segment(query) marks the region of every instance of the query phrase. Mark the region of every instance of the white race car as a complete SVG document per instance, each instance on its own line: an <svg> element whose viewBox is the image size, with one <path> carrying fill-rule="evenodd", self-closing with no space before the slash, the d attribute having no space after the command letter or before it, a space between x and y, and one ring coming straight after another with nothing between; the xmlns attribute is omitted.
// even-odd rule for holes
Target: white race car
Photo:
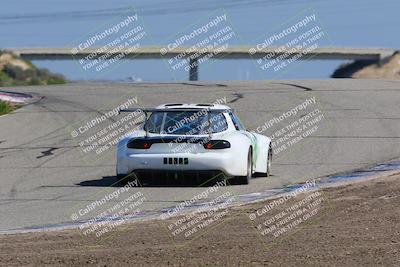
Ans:
<svg viewBox="0 0 400 267"><path fill-rule="evenodd" d="M180 176L197 178L202 175L219 173L239 184L248 184L252 176L258 174L266 176L270 175L272 156L272 150L271 139L259 134L247 131L229 106L214 104L164 104L152 109L134 109L122 110L122 112L142 112L146 116L142 125L135 131L120 140L117 149L117 176L119 180L133 174L137 177L156 177L167 174L176 178Z"/></svg>

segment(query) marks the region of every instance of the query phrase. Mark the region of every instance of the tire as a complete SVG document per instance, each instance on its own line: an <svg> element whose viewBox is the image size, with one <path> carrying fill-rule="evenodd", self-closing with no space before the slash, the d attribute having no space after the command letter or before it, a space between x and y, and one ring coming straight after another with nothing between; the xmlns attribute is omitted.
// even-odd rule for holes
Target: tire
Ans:
<svg viewBox="0 0 400 267"><path fill-rule="evenodd" d="M271 175L271 169L272 159L273 153L271 145L269 146L268 155L267 163L266 166L267 164L266 173L266 177L272 176Z"/></svg>
<svg viewBox="0 0 400 267"><path fill-rule="evenodd" d="M234 178L235 184L241 184L241 185L245 184L249 184L252 176L252 155L251 150L249 150L247 160L247 175L245 176L238 176Z"/></svg>

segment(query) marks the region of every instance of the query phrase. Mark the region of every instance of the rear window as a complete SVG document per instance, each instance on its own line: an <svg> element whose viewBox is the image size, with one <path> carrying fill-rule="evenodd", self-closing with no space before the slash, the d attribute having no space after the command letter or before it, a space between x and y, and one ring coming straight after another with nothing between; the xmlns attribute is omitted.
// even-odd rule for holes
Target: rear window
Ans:
<svg viewBox="0 0 400 267"><path fill-rule="evenodd" d="M153 112L147 121L146 125L148 132L161 134L184 135L199 135L211 133L216 133L224 131L227 129L227 123L224 114L220 112L206 112L203 110L199 109L199 111L167 111Z"/></svg>

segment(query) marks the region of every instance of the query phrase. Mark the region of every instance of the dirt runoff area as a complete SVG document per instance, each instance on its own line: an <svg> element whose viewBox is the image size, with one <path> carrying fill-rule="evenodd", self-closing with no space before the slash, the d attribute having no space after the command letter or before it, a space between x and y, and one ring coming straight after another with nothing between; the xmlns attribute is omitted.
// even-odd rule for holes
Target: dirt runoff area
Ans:
<svg viewBox="0 0 400 267"><path fill-rule="evenodd" d="M103 236L97 237L83 234L79 229L62 231L7 235L0 236L0 266L18 266L22 265L37 266L49 265L138 266L275 266L400 266L400 174L389 176L342 186L320 190L313 190L282 198L250 204L225 210L211 225L203 224L200 230L192 235L185 235L189 231L178 232L175 227L185 224L184 217L161 220L122 224Z"/></svg>

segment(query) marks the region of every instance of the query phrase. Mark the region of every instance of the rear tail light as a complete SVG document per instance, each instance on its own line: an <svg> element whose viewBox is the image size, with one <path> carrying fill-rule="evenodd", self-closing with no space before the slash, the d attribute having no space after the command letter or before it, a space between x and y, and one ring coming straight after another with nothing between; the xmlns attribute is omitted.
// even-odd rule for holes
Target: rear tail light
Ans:
<svg viewBox="0 0 400 267"><path fill-rule="evenodd" d="M151 147L152 143L147 140L139 139L133 139L129 141L127 145L128 148L137 149L149 149Z"/></svg>
<svg viewBox="0 0 400 267"><path fill-rule="evenodd" d="M205 149L221 149L230 148L231 146L229 142L224 140L211 140L203 145Z"/></svg>
<svg viewBox="0 0 400 267"><path fill-rule="evenodd" d="M152 145L154 143L166 143L164 142L158 142L158 140L133 138L127 143L127 147L131 149L149 149ZM206 143L202 144L205 149L224 149L229 148L232 146L231 145L228 141L224 140L211 140Z"/></svg>

